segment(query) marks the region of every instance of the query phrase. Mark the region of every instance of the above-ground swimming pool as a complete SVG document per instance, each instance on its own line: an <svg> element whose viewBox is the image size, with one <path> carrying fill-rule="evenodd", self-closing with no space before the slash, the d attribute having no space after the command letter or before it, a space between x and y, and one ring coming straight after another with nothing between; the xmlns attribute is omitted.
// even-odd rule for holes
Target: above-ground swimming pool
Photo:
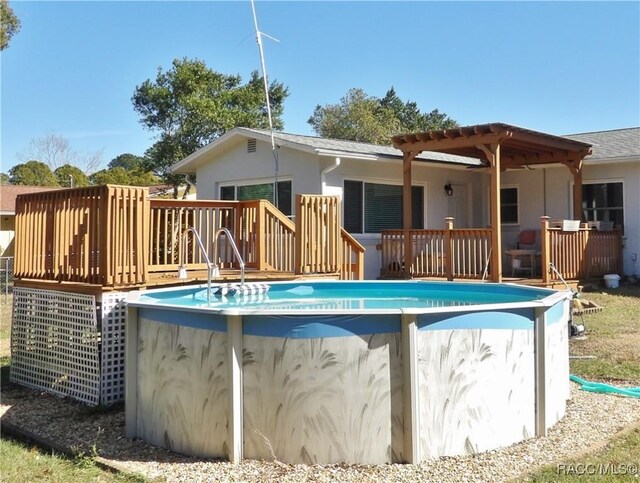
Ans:
<svg viewBox="0 0 640 483"><path fill-rule="evenodd" d="M543 433L563 416L569 394L568 327L571 293L504 284L409 281L332 282L334 281L257 284L243 294L226 285L212 287L217 293L208 305L205 286L135 292L128 301L126 379L126 434L184 454L206 457L277 459L284 462L316 464L343 463L379 464L399 462L416 462L435 457L475 453L502 447Z"/></svg>

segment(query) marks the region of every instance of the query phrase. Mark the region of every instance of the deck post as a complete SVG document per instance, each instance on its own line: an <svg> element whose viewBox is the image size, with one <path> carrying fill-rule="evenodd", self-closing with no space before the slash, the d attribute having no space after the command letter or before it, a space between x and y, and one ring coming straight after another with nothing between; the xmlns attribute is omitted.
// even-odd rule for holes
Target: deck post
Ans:
<svg viewBox="0 0 640 483"><path fill-rule="evenodd" d="M452 231L454 228L454 217L446 217L445 220L446 229L447 231L445 245L445 275L448 281L453 281L453 235Z"/></svg>
<svg viewBox="0 0 640 483"><path fill-rule="evenodd" d="M549 222L550 216L540 216L541 224L541 275L543 284L548 284L550 280L550 245L551 247L550 241Z"/></svg>
<svg viewBox="0 0 640 483"><path fill-rule="evenodd" d="M265 249L265 243L266 239L265 235L266 225L265 221L266 209L266 202L263 200L259 200L257 205L256 222L256 226L257 240L254 248L256 252L255 254L258 270L266 270Z"/></svg>
<svg viewBox="0 0 640 483"><path fill-rule="evenodd" d="M420 436L419 381L418 350L417 346L418 338L417 315L413 314L402 314L401 319L401 337L403 365L404 436L404 458L407 464L416 464L420 462L421 453Z"/></svg>

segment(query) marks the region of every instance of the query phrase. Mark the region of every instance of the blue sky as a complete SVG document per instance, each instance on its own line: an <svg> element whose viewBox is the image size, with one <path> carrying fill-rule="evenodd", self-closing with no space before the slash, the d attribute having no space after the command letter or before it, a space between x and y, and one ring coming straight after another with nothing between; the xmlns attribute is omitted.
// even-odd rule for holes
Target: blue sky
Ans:
<svg viewBox="0 0 640 483"><path fill-rule="evenodd" d="M401 98L416 101L424 112L438 107L463 125L500 121L555 134L606 130L640 125L640 2L279 2L261 1L256 4L260 29L281 42L264 41L268 75L290 87L284 117L286 132L313 134L307 121L317 104L336 103L351 87L360 87L370 95L381 96L393 85ZM239 74L245 79L260 66L249 1L200 2L39 2L13 0L9 2L22 22L22 29L1 56L1 171L6 172L17 162L16 153L24 151L31 139L54 132L68 138L73 148L81 152L103 151L103 165L122 152L141 154L153 143L153 134L140 125L130 99L137 84L155 76L157 67L168 68L175 57L200 58L211 68L227 74Z"/></svg>

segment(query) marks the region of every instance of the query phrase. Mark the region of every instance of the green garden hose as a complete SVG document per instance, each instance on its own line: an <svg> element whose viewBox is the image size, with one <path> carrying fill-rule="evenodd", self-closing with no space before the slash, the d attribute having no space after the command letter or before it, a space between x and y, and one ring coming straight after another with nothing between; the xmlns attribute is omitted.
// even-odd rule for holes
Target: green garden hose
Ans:
<svg viewBox="0 0 640 483"><path fill-rule="evenodd" d="M607 384L587 381L575 375L570 375L570 380L581 385L581 389L590 392L619 394L631 397L640 398L640 387L621 388Z"/></svg>

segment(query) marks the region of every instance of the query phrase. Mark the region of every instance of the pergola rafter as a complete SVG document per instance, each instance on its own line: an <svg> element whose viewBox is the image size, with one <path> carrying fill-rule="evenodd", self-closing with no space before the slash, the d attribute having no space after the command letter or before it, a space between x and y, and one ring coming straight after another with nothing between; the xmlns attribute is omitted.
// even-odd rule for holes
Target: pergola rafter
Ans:
<svg viewBox="0 0 640 483"><path fill-rule="evenodd" d="M403 229L412 229L411 198L411 164L422 151L435 151L460 156L476 158L482 160L490 173L491 181L491 201L492 253L491 257L493 281L500 281L502 277L501 255L500 184L501 172L510 169L523 169L533 165L551 164L559 163L569 167L574 179L573 198L575 219L581 219L582 191L582 160L591 153L591 145L565 138L501 123L485 124L425 132L397 135L392 138L393 146L403 152ZM405 237L405 255L407 261L412 259L412 249L410 237ZM411 263L406 262L405 267L405 275L409 276L408 271Z"/></svg>

